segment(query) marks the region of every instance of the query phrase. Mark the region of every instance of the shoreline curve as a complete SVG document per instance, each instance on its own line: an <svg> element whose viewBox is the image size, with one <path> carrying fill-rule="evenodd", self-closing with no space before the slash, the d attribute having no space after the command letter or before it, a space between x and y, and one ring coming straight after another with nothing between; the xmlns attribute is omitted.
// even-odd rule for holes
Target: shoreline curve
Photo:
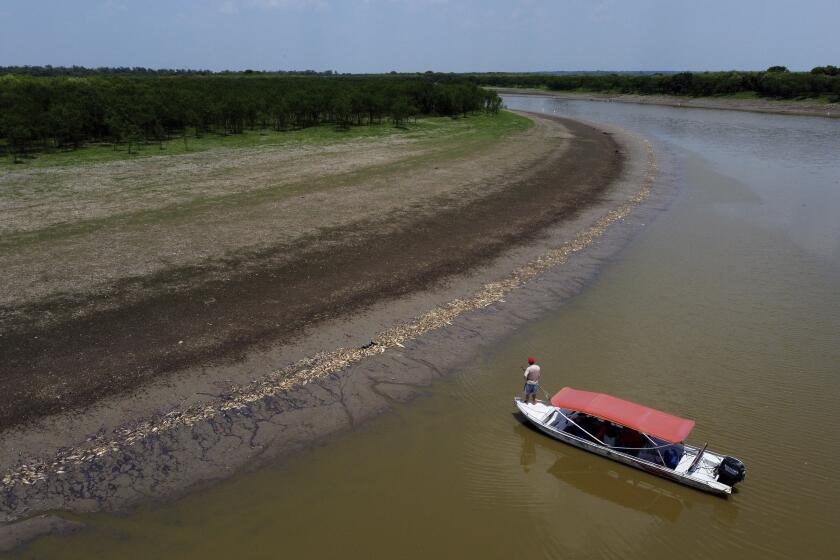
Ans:
<svg viewBox="0 0 840 560"><path fill-rule="evenodd" d="M840 103L824 107L818 104L805 101L791 102L762 99L731 99L708 97L682 97L662 95L580 93L531 89L527 88L490 88L501 95L516 96L540 96L568 100L578 100L653 105L679 108L736 111L782 115L818 117L835 119L840 117Z"/></svg>
<svg viewBox="0 0 840 560"><path fill-rule="evenodd" d="M597 125L599 133L613 136L623 152L623 171L597 203L550 227L527 245L513 248L465 278L436 289L436 298L424 293L384 303L362 314L362 325L380 325L368 346L339 347L329 352L317 351L330 336L316 338L283 355L298 357L287 366L207 401L189 403L147 418L124 418L117 429L87 434L83 441L48 455L46 447L12 465L4 461L0 475L0 523L7 523L49 510L92 511L121 511L143 501L169 499L240 471L253 469L352 427L422 393L423 386L459 367L485 346L514 331L519 325L558 307L581 290L597 271L664 203L669 194L657 183L657 160L650 142L619 129ZM4 435L20 441L30 440L66 421L72 430L85 425L77 412L76 418L56 418ZM431 302L436 305L410 319L389 323L386 318ZM344 330L354 322L350 318L326 329Z"/></svg>

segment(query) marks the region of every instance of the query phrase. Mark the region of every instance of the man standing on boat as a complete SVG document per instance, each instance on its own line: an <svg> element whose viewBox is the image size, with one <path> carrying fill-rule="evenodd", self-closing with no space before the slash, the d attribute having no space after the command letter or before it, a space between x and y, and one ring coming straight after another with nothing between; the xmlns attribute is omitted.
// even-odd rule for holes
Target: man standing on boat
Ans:
<svg viewBox="0 0 840 560"><path fill-rule="evenodd" d="M525 370L523 375L525 380L524 391L524 397L523 401L527 404L530 396L532 402L535 404L536 400L537 392L539 388L540 370L540 366L535 363L535 359L529 356L528 361L529 366Z"/></svg>

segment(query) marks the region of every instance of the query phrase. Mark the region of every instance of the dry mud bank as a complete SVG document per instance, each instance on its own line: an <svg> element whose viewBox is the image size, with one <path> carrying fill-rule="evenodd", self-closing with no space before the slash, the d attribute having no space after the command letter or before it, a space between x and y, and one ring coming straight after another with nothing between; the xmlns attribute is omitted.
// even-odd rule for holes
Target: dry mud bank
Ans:
<svg viewBox="0 0 840 560"><path fill-rule="evenodd" d="M170 373L132 391L103 398L81 411L54 415L4 432L1 444L2 520L9 521L50 509L81 511L122 509L138 501L171 497L199 485L260 464L352 426L422 392L424 386L467 361L488 344L571 297L661 201L662 192L650 196L656 170L654 154L647 142L615 130L601 130L577 122L534 115L538 137L525 141L530 159L491 175L473 187L482 195L435 202L413 219L365 230L361 244L340 245L344 236L334 237L318 258L310 254L299 262L312 268L287 277L274 270L265 278L257 271L218 286L216 301L232 298L224 316L250 325L283 315L283 331L257 329L224 352L196 353ZM207 293L201 291L167 314L171 299L144 317L146 330L189 328L190 304L204 313ZM304 290L288 288L302 274ZM305 322L295 324L286 310L290 308Z"/></svg>
<svg viewBox="0 0 840 560"><path fill-rule="evenodd" d="M840 118L840 103L823 103L805 100L795 101L774 100L761 98L751 99L700 97L682 97L662 95L617 94L560 92L523 88L492 88L501 94L510 95L535 95L552 97L562 99L626 103L668 106L673 107L730 110L765 113Z"/></svg>
<svg viewBox="0 0 840 560"><path fill-rule="evenodd" d="M239 358L244 349L262 341L285 342L304 327L364 305L392 290L405 292L461 266L461 259L478 259L499 237L473 237L469 222L448 219L459 211L494 213L492 193L509 189L529 169L539 169L552 149L559 156L569 143L568 135L542 121L525 132L490 143L470 131L415 143L403 137L345 143L337 146L225 151L67 169L36 170L2 176L4 214L11 217L0 242L0 361L0 391L9 396L0 405L0 425L5 426L90 403L189 366ZM458 245L450 254L437 251L439 241ZM498 236L519 235L515 228L502 229Z"/></svg>

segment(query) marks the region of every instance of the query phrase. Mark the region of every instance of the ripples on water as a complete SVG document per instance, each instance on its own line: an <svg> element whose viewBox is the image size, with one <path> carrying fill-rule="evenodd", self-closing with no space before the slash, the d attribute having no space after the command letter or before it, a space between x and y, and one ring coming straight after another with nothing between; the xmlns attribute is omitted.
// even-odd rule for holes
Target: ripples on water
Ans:
<svg viewBox="0 0 840 560"><path fill-rule="evenodd" d="M165 507L143 509L131 517L86 517L92 528L74 537L44 539L25 552L32 557L209 558L251 557L430 558L740 558L835 557L838 546L840 445L836 399L840 389L840 177L840 121L649 106L510 97L508 106L605 122L637 131L655 142L665 170L661 179L678 188L674 202L578 298L485 354L475 366L435 385L428 396L370 423L358 431L275 468L244 476ZM546 387L555 390L565 385L605 391L698 420L690 441L744 458L749 470L740 492L727 500L700 493L555 442L524 425L513 414L512 397L520 391L523 359L535 353L543 364Z"/></svg>

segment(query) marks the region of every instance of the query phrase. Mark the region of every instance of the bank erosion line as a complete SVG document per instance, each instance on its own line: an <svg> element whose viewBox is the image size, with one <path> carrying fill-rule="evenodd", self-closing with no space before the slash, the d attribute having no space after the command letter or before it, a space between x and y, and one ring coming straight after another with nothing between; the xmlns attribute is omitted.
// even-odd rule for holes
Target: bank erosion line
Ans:
<svg viewBox="0 0 840 560"><path fill-rule="evenodd" d="M488 283L471 296L453 300L422 315L416 319L385 330L377 334L372 345L362 348L341 348L311 356L270 374L264 378L249 385L240 387L218 401L173 411L158 418L144 421L129 428L117 429L112 437L95 436L86 445L62 450L50 460L39 460L22 464L4 474L0 483L7 491L18 484L30 485L45 480L50 476L61 476L67 468L92 462L107 454L120 452L129 446L152 435L183 427L189 427L224 413L235 414L245 411L252 404L313 382L372 356L386 352L431 331L447 327L458 316L502 301L507 294L523 286L548 270L567 262L570 256L587 248L600 238L611 225L624 219L643 201L649 196L657 171L656 159L651 144L645 140L646 154L646 171L639 190L626 202L612 209L592 226L576 235L572 240L518 268L500 281Z"/></svg>

